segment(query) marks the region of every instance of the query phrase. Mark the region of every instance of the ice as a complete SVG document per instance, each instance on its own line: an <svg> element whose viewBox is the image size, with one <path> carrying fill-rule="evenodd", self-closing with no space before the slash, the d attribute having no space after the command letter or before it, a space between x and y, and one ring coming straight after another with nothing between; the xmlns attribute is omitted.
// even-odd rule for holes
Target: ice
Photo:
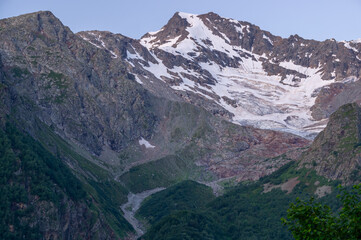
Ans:
<svg viewBox="0 0 361 240"><path fill-rule="evenodd" d="M240 25L242 26L240 27L236 25L235 27L237 32L239 32L242 36L243 34L243 32L244 26Z"/></svg>
<svg viewBox="0 0 361 240"><path fill-rule="evenodd" d="M228 18L229 22L236 24L240 24L238 23L240 22L234 19L229 18L229 20Z"/></svg>
<svg viewBox="0 0 361 240"><path fill-rule="evenodd" d="M201 67L209 71L217 80L216 86L211 86L212 91L220 97L224 96L237 101L237 108L233 107L221 99L218 103L226 109L235 115L232 121L244 125L251 125L262 128L269 129L291 131L300 135L305 136L312 132L320 130L318 129L312 129L306 130L305 127L315 123L309 110L314 103L315 99L312 94L315 90L332 83L333 81L326 81L322 80L318 69L307 68L297 65L292 62L283 62L279 65L289 69L295 70L308 76L297 83L298 87L290 86L280 83L281 77L277 76L267 76L263 69L261 64L250 59L241 59L245 61L240 68L233 68L227 67L220 70L216 64L202 63ZM284 121L288 116L298 116L297 125L294 121L288 123ZM290 75L284 82L296 85L292 81L293 77Z"/></svg>

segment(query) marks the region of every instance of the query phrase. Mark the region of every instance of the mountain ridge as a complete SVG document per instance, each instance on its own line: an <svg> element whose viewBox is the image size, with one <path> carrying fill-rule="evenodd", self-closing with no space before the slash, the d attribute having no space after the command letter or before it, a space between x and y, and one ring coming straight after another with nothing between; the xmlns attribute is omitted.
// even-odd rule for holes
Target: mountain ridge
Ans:
<svg viewBox="0 0 361 240"><path fill-rule="evenodd" d="M166 84L185 100L203 107L217 115L231 119L238 124L292 132L302 136L312 138L325 127L325 121L330 114L343 104L352 101L361 101L353 93L353 99L344 99L354 87L349 87L359 79L361 59L360 50L361 45L358 41L338 42L331 39L321 42L313 40L306 40L296 35L292 35L288 38L282 38L271 34L250 23L222 18L214 13L197 15L177 12L160 31L145 34L133 47L134 39L126 49L126 61L130 63L129 71L133 73L138 81L150 90L152 84L161 82ZM138 55L139 42L143 47ZM149 51L146 57L144 47ZM79 34L85 37L86 31Z"/></svg>

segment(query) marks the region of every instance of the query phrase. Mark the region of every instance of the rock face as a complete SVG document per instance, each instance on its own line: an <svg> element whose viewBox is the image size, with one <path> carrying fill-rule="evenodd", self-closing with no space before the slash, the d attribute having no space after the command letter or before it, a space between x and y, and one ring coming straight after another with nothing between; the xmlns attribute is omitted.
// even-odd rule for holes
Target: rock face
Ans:
<svg viewBox="0 0 361 240"><path fill-rule="evenodd" d="M252 125L257 127L287 131L312 138L325 127L325 119L340 106L349 102L360 101L356 91L349 95L361 75L361 41L339 42L332 39L321 42L304 39L297 35L285 39L271 34L250 23L223 18L214 13L199 15L176 13L162 29L153 33L147 33L138 41L124 38L117 35L101 32L82 32L77 34L100 48L104 48L117 52L128 64L128 70L148 89L153 89L152 84L164 84L176 91L175 93L187 101L205 108L215 114L226 117L242 125ZM327 92L332 89L332 98ZM123 46L119 41L126 42Z"/></svg>
<svg viewBox="0 0 361 240"><path fill-rule="evenodd" d="M361 133L360 129L361 125L361 108L355 103L344 105L331 115L327 126L315 139L310 147L301 158L300 166L305 166L309 168L314 168L318 174L334 180L339 179L348 184L358 182L360 181L361 171Z"/></svg>
<svg viewBox="0 0 361 240"><path fill-rule="evenodd" d="M0 21L0 37L1 70L3 74L1 81L4 86L10 90L5 101L5 105L9 111L17 109L17 117L26 121L31 121L36 117L62 136L85 145L87 150L99 156L103 149L119 150L132 140L140 138L140 136L149 137L153 129L156 117L148 109L149 97L145 91L133 80L131 75L127 74L121 61L112 60L112 55L106 51L94 47L74 34L49 12L41 12Z"/></svg>

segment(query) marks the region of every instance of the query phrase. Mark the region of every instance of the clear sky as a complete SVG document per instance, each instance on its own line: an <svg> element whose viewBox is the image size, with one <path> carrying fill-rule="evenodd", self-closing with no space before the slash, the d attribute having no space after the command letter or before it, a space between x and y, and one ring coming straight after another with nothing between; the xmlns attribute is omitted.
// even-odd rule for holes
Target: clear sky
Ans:
<svg viewBox="0 0 361 240"><path fill-rule="evenodd" d="M116 33L120 33L129 37L139 38L147 32L159 30L172 16L177 11L197 14L206 13L212 11L224 17L251 22L276 35L287 37L292 34L296 34L308 39L324 40L331 38L338 40L352 40L361 38L361 0L176 0L75 0L0 0L0 18L5 18L42 10L50 10L66 25L76 32L86 30L106 30Z"/></svg>

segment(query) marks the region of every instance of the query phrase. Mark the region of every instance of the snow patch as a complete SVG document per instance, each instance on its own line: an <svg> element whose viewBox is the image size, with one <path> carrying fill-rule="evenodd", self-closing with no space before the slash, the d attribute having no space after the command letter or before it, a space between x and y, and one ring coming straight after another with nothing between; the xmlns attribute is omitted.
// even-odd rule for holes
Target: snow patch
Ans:
<svg viewBox="0 0 361 240"><path fill-rule="evenodd" d="M140 146L144 145L147 149L150 148L154 148L156 147L152 145L146 140L142 137L139 141L139 145L142 145Z"/></svg>
<svg viewBox="0 0 361 240"><path fill-rule="evenodd" d="M271 45L273 45L273 41L267 36L263 34L263 38L269 41Z"/></svg>
<svg viewBox="0 0 361 240"><path fill-rule="evenodd" d="M361 43L361 38L358 39L349 41L356 44L358 43Z"/></svg>
<svg viewBox="0 0 361 240"><path fill-rule="evenodd" d="M354 47L351 46L350 43L358 43L354 41L343 41L345 47L354 51L355 52L359 52L359 50Z"/></svg>
<svg viewBox="0 0 361 240"><path fill-rule="evenodd" d="M112 56L110 57L114 58L118 58L118 55L113 51L107 48L104 42L101 38L101 36L99 33L98 35L92 32L89 32L89 34L94 36L95 37L97 38L95 39L101 43L101 46L94 43L89 39L81 35L80 36L86 41L98 48L107 50Z"/></svg>
<svg viewBox="0 0 361 240"><path fill-rule="evenodd" d="M135 77L136 82L140 83L138 84L143 84L143 83L136 74Z"/></svg>

